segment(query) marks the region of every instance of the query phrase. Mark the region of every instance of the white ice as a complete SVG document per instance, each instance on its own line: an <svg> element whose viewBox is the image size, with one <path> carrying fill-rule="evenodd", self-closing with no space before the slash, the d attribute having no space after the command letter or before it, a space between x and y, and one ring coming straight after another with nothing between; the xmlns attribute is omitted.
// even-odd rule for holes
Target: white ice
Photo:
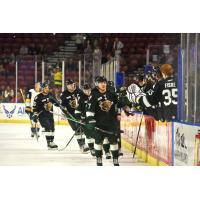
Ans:
<svg viewBox="0 0 200 200"><path fill-rule="evenodd" d="M83 154L79 149L76 139L74 138L66 149L62 151L56 151L48 150L45 138L45 135L40 131L40 137L38 143L35 138L31 138L30 128L29 124L0 124L0 166L96 166L96 160L89 154ZM55 127L55 138L54 142L58 145L59 149L63 148L69 140L73 134L73 132L69 126L63 126L59 125ZM131 155L133 154L123 149L124 156L119 159L120 166L145 166L146 163L136 158L134 160ZM113 166L112 160L106 160L104 156L103 161L103 166Z"/></svg>

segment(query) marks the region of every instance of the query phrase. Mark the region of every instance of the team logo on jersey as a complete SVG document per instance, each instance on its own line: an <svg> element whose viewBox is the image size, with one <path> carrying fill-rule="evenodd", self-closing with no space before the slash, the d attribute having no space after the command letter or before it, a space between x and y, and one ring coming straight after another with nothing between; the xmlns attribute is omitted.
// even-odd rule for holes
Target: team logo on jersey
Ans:
<svg viewBox="0 0 200 200"><path fill-rule="evenodd" d="M72 108L75 109L78 107L78 102L77 98L75 98L71 100L70 99L69 103Z"/></svg>
<svg viewBox="0 0 200 200"><path fill-rule="evenodd" d="M9 111L6 109L4 105L3 104L3 108L7 117L10 118L12 117L15 111L16 107L16 105L13 110Z"/></svg>
<svg viewBox="0 0 200 200"><path fill-rule="evenodd" d="M99 104L99 105L101 109L102 110L108 112L111 108L111 107L113 104L114 103L108 100L103 100L105 101L101 101Z"/></svg>

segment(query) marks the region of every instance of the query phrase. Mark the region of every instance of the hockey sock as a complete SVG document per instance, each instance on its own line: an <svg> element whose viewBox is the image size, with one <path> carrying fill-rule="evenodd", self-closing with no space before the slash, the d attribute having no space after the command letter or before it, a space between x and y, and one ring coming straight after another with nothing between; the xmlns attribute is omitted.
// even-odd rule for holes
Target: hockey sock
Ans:
<svg viewBox="0 0 200 200"><path fill-rule="evenodd" d="M54 140L54 136L50 136L51 142L55 141Z"/></svg>
<svg viewBox="0 0 200 200"><path fill-rule="evenodd" d="M116 151L111 151L113 159L118 159L119 155L118 157L118 150L114 150Z"/></svg>
<svg viewBox="0 0 200 200"><path fill-rule="evenodd" d="M94 143L88 143L88 146L90 150L93 149L94 149Z"/></svg>
<svg viewBox="0 0 200 200"><path fill-rule="evenodd" d="M82 147L82 139L77 139L77 141L80 147L81 145Z"/></svg>
<svg viewBox="0 0 200 200"><path fill-rule="evenodd" d="M102 157L102 150L96 150L95 148L96 153L96 157Z"/></svg>
<svg viewBox="0 0 200 200"><path fill-rule="evenodd" d="M36 128L31 128L31 132L33 133L36 133Z"/></svg>
<svg viewBox="0 0 200 200"><path fill-rule="evenodd" d="M81 138L81 145L84 145L85 143L85 138Z"/></svg>
<svg viewBox="0 0 200 200"><path fill-rule="evenodd" d="M105 152L105 153L109 153L110 151L110 144L103 144L103 148Z"/></svg>
<svg viewBox="0 0 200 200"><path fill-rule="evenodd" d="M47 143L49 144L51 141L51 137L53 136L45 136L46 138Z"/></svg>

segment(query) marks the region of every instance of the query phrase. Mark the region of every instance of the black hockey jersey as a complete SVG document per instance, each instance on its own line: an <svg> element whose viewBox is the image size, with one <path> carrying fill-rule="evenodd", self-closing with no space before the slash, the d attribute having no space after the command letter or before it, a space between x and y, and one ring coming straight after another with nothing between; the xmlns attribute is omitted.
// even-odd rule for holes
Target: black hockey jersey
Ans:
<svg viewBox="0 0 200 200"><path fill-rule="evenodd" d="M75 111L76 118L80 120L85 120L86 116L86 108L87 108L90 96L88 96L83 93L79 95L81 96L80 97L78 102L78 106L76 110Z"/></svg>
<svg viewBox="0 0 200 200"><path fill-rule="evenodd" d="M88 103L87 109L86 112L86 117L88 122L95 122L97 127L104 128L102 129L108 130L112 130L116 128L116 123L117 109L118 99L116 93L111 92L107 90L105 93L100 93L97 88L93 89L92 94Z"/></svg>
<svg viewBox="0 0 200 200"><path fill-rule="evenodd" d="M55 98L52 93L44 94L45 93L41 93L37 95L34 100L33 105L33 112L38 114L42 113L43 114L50 114L53 110L53 106L52 106L49 108L47 104L50 102L51 103L56 106L58 106L57 102L54 100Z"/></svg>
<svg viewBox="0 0 200 200"><path fill-rule="evenodd" d="M61 101L61 105L67 108L68 112L74 116L75 112L75 108L76 110L78 106L78 104L80 97L83 93L78 87L73 93L72 91L72 93L67 90L66 90L62 92L60 97Z"/></svg>
<svg viewBox="0 0 200 200"><path fill-rule="evenodd" d="M172 119L176 119L177 113L177 81L175 77L169 77L167 78L162 80L157 83L153 89L153 90L151 95L147 93L146 96L142 96L139 101L142 105L143 106L147 107L151 107L153 105L158 105L160 101L161 106L161 110L163 118L167 121L171 121Z"/></svg>

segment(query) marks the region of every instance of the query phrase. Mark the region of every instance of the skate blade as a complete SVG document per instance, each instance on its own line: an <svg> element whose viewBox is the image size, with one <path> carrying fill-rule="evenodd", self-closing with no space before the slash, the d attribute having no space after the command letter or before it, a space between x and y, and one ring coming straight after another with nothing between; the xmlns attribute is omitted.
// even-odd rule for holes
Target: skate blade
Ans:
<svg viewBox="0 0 200 200"><path fill-rule="evenodd" d="M53 151L57 151L59 149L57 148L48 148L48 150Z"/></svg>

